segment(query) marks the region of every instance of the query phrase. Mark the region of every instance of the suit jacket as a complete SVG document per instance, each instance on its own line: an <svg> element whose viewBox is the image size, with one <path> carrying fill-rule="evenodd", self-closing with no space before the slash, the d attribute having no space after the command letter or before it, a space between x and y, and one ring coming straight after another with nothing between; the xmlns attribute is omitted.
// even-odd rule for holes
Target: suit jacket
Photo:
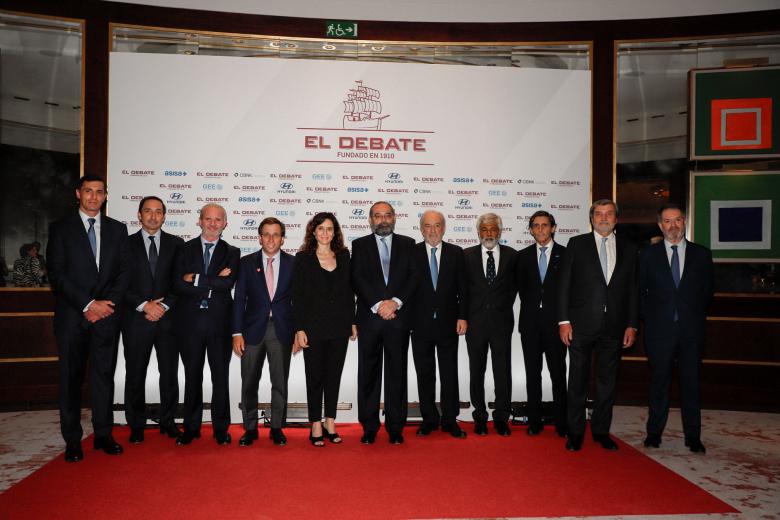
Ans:
<svg viewBox="0 0 780 520"><path fill-rule="evenodd" d="M213 249L207 272L203 269L203 252L200 236L186 242L179 248L175 262L173 285L174 292L178 297L174 314L178 329L185 334L193 321L203 319L203 312L200 308L200 304L203 299L208 299L208 318L213 331L224 330L225 334L229 333L232 304L231 290L238 275L239 268L240 250L221 239L217 243ZM193 282L185 282L182 277L189 273L200 274L197 287ZM217 274L227 266L232 270L229 276L221 277Z"/></svg>
<svg viewBox="0 0 780 520"><path fill-rule="evenodd" d="M176 297L172 292L174 264L178 250L185 242L179 237L162 231L158 233L159 253L155 275L152 274L141 229L128 237L129 281L128 289L124 298L126 306L123 320L126 326L130 325L135 317L143 317L143 313L139 313L135 310L139 305L148 301L164 298L162 302L172 310ZM162 318L158 323L170 323L168 311Z"/></svg>
<svg viewBox="0 0 780 520"><path fill-rule="evenodd" d="M242 333L247 344L260 344L265 336L270 314L273 312L275 332L282 345L292 345L294 332L294 323L292 307L292 282L295 258L281 250L277 253L279 257L278 274L278 279L274 294L273 300L270 299L265 277L265 268L261 250L241 258L238 281L235 290L235 302L232 315L232 333Z"/></svg>
<svg viewBox="0 0 780 520"><path fill-rule="evenodd" d="M128 283L128 276L126 246L127 242L127 229L124 224L103 215L100 224L100 270L96 266L85 227L78 213L51 224L49 229L48 262L49 277L56 296L56 302L54 323L57 334L79 325L85 328L92 326L118 328L124 294ZM91 300L111 300L115 305L114 314L93 324L89 323L83 316L83 310Z"/></svg>
<svg viewBox="0 0 780 520"><path fill-rule="evenodd" d="M295 259L295 267L293 279L293 312L295 319L295 330L304 330L310 340L339 339L351 336L355 315L355 299L350 280L350 258L349 251L345 249L336 254L337 267L331 274L321 268L319 261L315 253L297 252Z"/></svg>
<svg viewBox="0 0 780 520"><path fill-rule="evenodd" d="M563 260L558 281L558 321L571 321L574 335L593 335L598 334L603 322L606 307L606 333L609 337L622 339L625 329L629 327L638 328L638 302L637 251L635 245L627 239L616 235L616 263L609 285L605 281L593 232L570 238Z"/></svg>
<svg viewBox="0 0 780 520"><path fill-rule="evenodd" d="M639 264L640 310L646 326L645 333L648 339L667 338L673 335L674 312L678 314L678 328L682 336L699 340L703 338L705 328L707 307L712 297L713 290L712 286L713 268L712 255L710 250L700 245L686 241L685 259L679 286L675 288L670 266L663 241L641 250Z"/></svg>
<svg viewBox="0 0 780 520"><path fill-rule="evenodd" d="M518 325L519 332L531 333L541 329L552 332L557 336L558 331L557 320L557 293L559 273L566 247L554 242L552 248L547 251L548 265L544 281L542 282L539 273L537 253L537 243L518 252L516 264L516 282L521 303Z"/></svg>
<svg viewBox="0 0 780 520"><path fill-rule="evenodd" d="M459 319L465 320L467 315L467 284L463 251L459 246L444 242L440 243L440 258L438 269L437 286L434 290L430 269L430 260L425 241L414 246L413 259L418 276L418 283L414 298L414 314L413 329L415 334L423 338L430 339L448 338L457 336L456 326Z"/></svg>
<svg viewBox="0 0 780 520"><path fill-rule="evenodd" d="M464 256L468 285L468 317L470 333L495 329L503 333L511 334L514 325L513 306L516 295L515 272L516 250L508 246L498 245L500 252L496 278L492 285L488 285L482 263L481 250L480 244L464 249Z"/></svg>
<svg viewBox="0 0 780 520"><path fill-rule="evenodd" d="M354 240L352 244L351 274L352 286L357 296L356 320L359 328L371 324L378 325L384 321L379 315L372 312L371 307L381 301L397 297L404 305L396 312L396 317L392 322L393 326L407 330L411 329L412 300L417 282L417 275L412 259L412 253L415 243L412 238L393 233L388 283L385 284L379 253L374 233Z"/></svg>

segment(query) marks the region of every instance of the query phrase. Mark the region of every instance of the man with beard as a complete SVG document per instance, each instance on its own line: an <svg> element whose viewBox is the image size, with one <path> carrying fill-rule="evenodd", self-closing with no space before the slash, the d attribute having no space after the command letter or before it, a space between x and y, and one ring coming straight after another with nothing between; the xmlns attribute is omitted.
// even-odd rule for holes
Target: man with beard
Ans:
<svg viewBox="0 0 780 520"><path fill-rule="evenodd" d="M201 235L187 242L181 247L177 256L174 278L174 290L179 297L176 310L176 332L185 373L184 414L184 432L175 440L178 446L187 445L200 436L203 407L203 393L202 384L204 363L207 355L211 374L212 386L211 418L214 438L219 445L229 444L231 439L228 429L230 422L229 397L229 365L232 350L231 327L232 303L231 290L238 274L240 251L220 238L227 224L225 208L217 204L207 204L200 210L199 225L202 230Z"/></svg>
<svg viewBox="0 0 780 520"><path fill-rule="evenodd" d="M466 249L464 253L468 285L468 328L466 336L470 370L470 396L473 407L474 433L478 435L487 435L487 412L484 383L488 352L490 350L495 390L495 406L493 417L495 431L502 436L512 435L508 423L511 410L511 338L514 324L513 305L516 293L515 282L515 269L516 249L499 244L503 227L501 218L493 213L487 213L478 217L476 225L480 244Z"/></svg>
<svg viewBox="0 0 780 520"><path fill-rule="evenodd" d="M591 422L592 439L608 450L618 450L617 444L609 437L615 394L615 384L621 349L634 345L638 320L637 254L635 244L614 233L618 215L616 203L606 198L593 203L589 211L593 232L576 236L569 240L558 280L558 319L560 340L569 348L570 364L567 401L568 437L565 449L576 452L581 449L586 425L585 410L591 366L591 354L595 354L596 376L594 406Z"/></svg>
<svg viewBox="0 0 780 520"><path fill-rule="evenodd" d="M408 308L416 287L416 276L412 253L415 243L412 238L394 233L395 211L389 203L382 201L372 205L368 218L373 234L352 241L351 280L357 299L356 321L359 333L358 372L358 416L364 431L361 442L365 444L373 444L380 425L379 412L383 362L384 358L384 394L385 426L391 444L401 444L404 440L402 434L407 415L407 360L411 318Z"/></svg>
<svg viewBox="0 0 780 520"><path fill-rule="evenodd" d="M647 435L644 446L659 448L669 412L669 389L675 357L678 363L681 400L681 413L686 446L693 452L705 453L705 448L700 439L701 423L699 378L701 354L706 321L706 310L712 296L713 264L711 250L684 239L685 214L679 206L669 203L661 207L657 214L658 224L664 236L664 240L646 248L640 253L640 308L645 324L645 348L651 370Z"/></svg>

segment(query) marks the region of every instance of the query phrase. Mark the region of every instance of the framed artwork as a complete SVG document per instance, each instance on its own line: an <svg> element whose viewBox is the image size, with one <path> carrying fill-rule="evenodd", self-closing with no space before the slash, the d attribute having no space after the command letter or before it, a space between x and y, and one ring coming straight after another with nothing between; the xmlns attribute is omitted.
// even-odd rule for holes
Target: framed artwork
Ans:
<svg viewBox="0 0 780 520"><path fill-rule="evenodd" d="M765 66L765 67L706 69L691 70L689 74L689 156L690 160L774 158L780 158L780 81L780 66Z"/></svg>
<svg viewBox="0 0 780 520"><path fill-rule="evenodd" d="M688 235L689 239L710 248L715 262L780 262L780 171L751 172L747 171L723 172L690 172Z"/></svg>

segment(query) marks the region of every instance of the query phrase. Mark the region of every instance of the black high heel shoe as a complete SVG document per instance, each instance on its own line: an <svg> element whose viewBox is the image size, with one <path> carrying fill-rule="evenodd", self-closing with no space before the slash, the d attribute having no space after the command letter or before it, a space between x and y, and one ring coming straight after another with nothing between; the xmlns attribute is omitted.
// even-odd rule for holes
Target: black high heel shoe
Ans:
<svg viewBox="0 0 780 520"><path fill-rule="evenodd" d="M324 447L324 439L322 435L316 437L312 435L310 431L309 439L312 445L316 447Z"/></svg>
<svg viewBox="0 0 780 520"><path fill-rule="evenodd" d="M336 444L342 443L342 439L338 433L336 432L331 433L327 431L323 424L323 436L327 437L330 442Z"/></svg>

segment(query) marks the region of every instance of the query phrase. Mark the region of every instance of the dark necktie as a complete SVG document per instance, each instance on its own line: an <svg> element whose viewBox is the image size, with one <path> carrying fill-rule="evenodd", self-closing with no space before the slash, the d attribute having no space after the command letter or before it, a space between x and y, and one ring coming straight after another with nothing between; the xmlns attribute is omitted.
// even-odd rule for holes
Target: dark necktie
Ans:
<svg viewBox="0 0 780 520"><path fill-rule="evenodd" d="M97 252L96 235L94 227L96 220L95 218L88 218L89 227L88 230L88 238L94 258L97 258Z"/></svg>
<svg viewBox="0 0 780 520"><path fill-rule="evenodd" d="M679 287L680 279L681 278L678 251L678 245L671 245L672 252L671 265L671 270L674 283L675 287Z"/></svg>
<svg viewBox="0 0 780 520"><path fill-rule="evenodd" d="M208 268L211 256L210 250L215 245L212 243L205 243L205 248L203 256L204 267L203 268L203 274L204 276L208 273ZM200 304L200 308L205 309L209 308L209 303L207 298L202 299Z"/></svg>
<svg viewBox="0 0 780 520"><path fill-rule="evenodd" d="M488 256L486 268L486 278L488 285L492 285L496 277L496 267L493 252L489 250L487 253Z"/></svg>
<svg viewBox="0 0 780 520"><path fill-rule="evenodd" d="M156 272L156 267L158 259L158 252L154 236L149 236L150 243L149 247L148 258L152 275L154 276Z"/></svg>

